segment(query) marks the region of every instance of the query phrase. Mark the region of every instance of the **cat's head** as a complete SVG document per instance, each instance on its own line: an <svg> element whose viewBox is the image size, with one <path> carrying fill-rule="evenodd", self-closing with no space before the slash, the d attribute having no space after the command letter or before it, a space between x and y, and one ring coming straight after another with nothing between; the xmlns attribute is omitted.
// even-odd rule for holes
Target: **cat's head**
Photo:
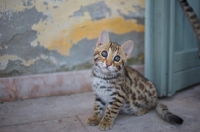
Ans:
<svg viewBox="0 0 200 132"><path fill-rule="evenodd" d="M112 42L109 40L109 36L107 32L105 31L103 31L100 35L98 40L96 44L96 47L94 53L94 60L95 66L99 68L103 73L113 73L121 71L121 70L124 66L124 64L132 51L132 50L134 46L134 42L130 40L123 43L121 46L114 42Z"/></svg>

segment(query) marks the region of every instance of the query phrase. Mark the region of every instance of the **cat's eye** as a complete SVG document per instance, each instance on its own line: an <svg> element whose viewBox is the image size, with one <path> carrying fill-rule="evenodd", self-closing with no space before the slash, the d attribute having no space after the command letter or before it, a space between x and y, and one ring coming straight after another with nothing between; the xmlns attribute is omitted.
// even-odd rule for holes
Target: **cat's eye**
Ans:
<svg viewBox="0 0 200 132"><path fill-rule="evenodd" d="M118 62L119 60L120 62L120 57L121 56L117 55L114 57L114 61Z"/></svg>
<svg viewBox="0 0 200 132"><path fill-rule="evenodd" d="M107 57L108 54L107 51L102 51L101 54L103 57Z"/></svg>

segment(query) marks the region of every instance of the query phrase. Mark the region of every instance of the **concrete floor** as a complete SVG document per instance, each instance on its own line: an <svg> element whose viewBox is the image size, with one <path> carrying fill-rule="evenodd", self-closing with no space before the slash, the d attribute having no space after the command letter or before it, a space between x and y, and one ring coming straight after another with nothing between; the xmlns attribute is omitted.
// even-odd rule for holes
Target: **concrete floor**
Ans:
<svg viewBox="0 0 200 132"><path fill-rule="evenodd" d="M86 126L85 122L88 117L92 114L92 110L93 106L94 96L92 92L88 92L86 93L70 95L32 99L20 101L10 102L6 102L0 105L0 132L98 132L100 131L97 126ZM200 85L198 85L177 93L175 96L168 98L160 99L161 102L165 103L172 112L180 116L184 119L184 123L180 126L172 125L164 121L158 116L154 110L142 116L138 117L130 115L120 115L117 117L112 130L108 131L111 132L170 132L200 132Z"/></svg>

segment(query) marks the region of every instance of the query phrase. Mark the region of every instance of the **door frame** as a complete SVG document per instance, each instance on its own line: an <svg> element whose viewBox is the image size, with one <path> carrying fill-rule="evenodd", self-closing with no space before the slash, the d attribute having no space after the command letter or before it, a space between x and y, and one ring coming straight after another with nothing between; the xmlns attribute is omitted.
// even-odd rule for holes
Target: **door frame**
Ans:
<svg viewBox="0 0 200 132"><path fill-rule="evenodd" d="M170 48L174 47L169 45L167 44L173 44L172 37L173 29L171 30L172 26L171 26L174 21L174 16L168 13L170 4L173 4L173 2L169 2L166 0L146 0L145 17L145 77L146 77L155 84L159 96L167 96L168 90L168 78L169 74L168 67L170 66L169 57ZM169 31L168 27L171 27ZM173 12L173 9L171 5L172 10Z"/></svg>

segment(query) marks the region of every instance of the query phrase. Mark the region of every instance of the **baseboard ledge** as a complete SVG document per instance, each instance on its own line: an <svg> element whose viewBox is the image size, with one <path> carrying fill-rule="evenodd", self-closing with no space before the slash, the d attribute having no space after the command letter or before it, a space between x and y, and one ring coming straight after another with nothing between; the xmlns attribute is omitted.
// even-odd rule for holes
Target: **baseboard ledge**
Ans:
<svg viewBox="0 0 200 132"><path fill-rule="evenodd" d="M91 70L84 70L82 71L62 72L45 74L35 75L16 77L4 78L0 78L0 102L4 102L20 100L32 98L35 98L49 96L53 96L71 94L90 91L92 90L91 81ZM131 66L134 68L143 74L144 74L144 66L142 65Z"/></svg>

